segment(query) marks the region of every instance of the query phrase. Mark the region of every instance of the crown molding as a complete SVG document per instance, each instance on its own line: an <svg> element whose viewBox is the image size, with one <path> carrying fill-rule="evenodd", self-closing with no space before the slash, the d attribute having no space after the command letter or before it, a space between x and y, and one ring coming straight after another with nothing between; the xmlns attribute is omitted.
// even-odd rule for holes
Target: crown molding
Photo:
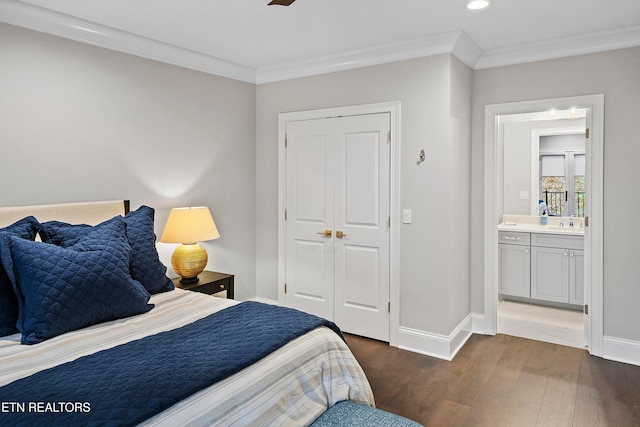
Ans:
<svg viewBox="0 0 640 427"><path fill-rule="evenodd" d="M593 33L542 43L538 43L502 49L486 50L475 64L475 69L481 69L539 61L619 49L640 46L640 26L610 31L605 31Z"/></svg>
<svg viewBox="0 0 640 427"><path fill-rule="evenodd" d="M479 46L463 31L460 31L451 53L472 69L474 69L483 52Z"/></svg>
<svg viewBox="0 0 640 427"><path fill-rule="evenodd" d="M314 59L294 62L267 67L260 67L257 71L257 84L265 83L334 72L399 61L447 53L453 53L466 64L472 68L482 52L469 37L461 31L454 31L398 43L392 43L365 49L349 51Z"/></svg>
<svg viewBox="0 0 640 427"><path fill-rule="evenodd" d="M19 0L0 0L0 22L18 26L117 51L211 74L256 84L272 82L340 71L416 58L449 53L455 56L472 69L490 68L631 47L640 46L640 26L573 37L560 40L501 49L482 51L474 41L463 31L454 31L398 43L392 43L365 49L349 51L319 58L264 67L256 69L148 38L29 4Z"/></svg>
<svg viewBox="0 0 640 427"><path fill-rule="evenodd" d="M16 0L0 0L0 21L9 24L117 51L208 73L252 83L256 82L256 73L255 69L190 50L168 44L120 30L105 26Z"/></svg>

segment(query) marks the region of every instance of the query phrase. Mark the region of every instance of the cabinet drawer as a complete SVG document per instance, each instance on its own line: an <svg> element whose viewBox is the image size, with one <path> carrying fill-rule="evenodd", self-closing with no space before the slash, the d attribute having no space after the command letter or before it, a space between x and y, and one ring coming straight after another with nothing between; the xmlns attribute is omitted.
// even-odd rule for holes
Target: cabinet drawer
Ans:
<svg viewBox="0 0 640 427"><path fill-rule="evenodd" d="M573 249L582 250L584 246L584 236L573 236L554 234L531 233L531 246Z"/></svg>
<svg viewBox="0 0 640 427"><path fill-rule="evenodd" d="M526 246L530 245L530 233L519 232L499 231L499 243L504 244L524 245Z"/></svg>
<svg viewBox="0 0 640 427"><path fill-rule="evenodd" d="M221 280L215 282L204 284L193 289L194 291L207 294L207 295L211 295L218 292L225 291L229 290L229 280Z"/></svg>

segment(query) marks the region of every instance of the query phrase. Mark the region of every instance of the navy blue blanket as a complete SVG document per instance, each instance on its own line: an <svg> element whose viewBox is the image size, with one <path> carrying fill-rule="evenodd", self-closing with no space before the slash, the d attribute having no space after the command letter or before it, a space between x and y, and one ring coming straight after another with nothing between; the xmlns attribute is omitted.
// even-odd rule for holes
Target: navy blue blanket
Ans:
<svg viewBox="0 0 640 427"><path fill-rule="evenodd" d="M22 426L135 425L170 407L174 404L254 363L299 336L319 326L327 326L343 337L336 325L324 319L288 308L252 302L243 302L178 329L161 333L92 354L16 381L0 388L0 425Z"/></svg>

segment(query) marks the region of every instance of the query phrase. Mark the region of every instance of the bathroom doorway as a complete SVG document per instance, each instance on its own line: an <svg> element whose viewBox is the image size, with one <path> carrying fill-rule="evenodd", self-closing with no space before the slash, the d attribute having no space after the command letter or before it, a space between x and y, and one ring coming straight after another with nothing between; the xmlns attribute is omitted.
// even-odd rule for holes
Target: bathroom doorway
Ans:
<svg viewBox="0 0 640 427"><path fill-rule="evenodd" d="M602 355L603 328L602 321L602 253L603 147L604 95L590 95L577 97L490 105L485 107L485 231L484 239L485 326L486 333L493 334L498 332L498 318L499 308L507 308L503 312L514 313L514 307L501 307L498 297L498 225L505 213L503 177L504 169L504 153L500 148L500 139L503 135L505 119L511 115L522 115L529 118L536 115L547 114L549 118L560 111L569 113L578 109L584 109L586 134L585 162L588 173L586 178L585 235L584 301L585 315L577 314L583 318L585 340L590 353L596 355ZM530 199L538 196L538 181L530 184L530 194L523 190L518 193L533 213L534 200ZM550 315L546 312L533 316L539 318ZM530 156L538 164L539 156ZM526 319L529 312L520 316Z"/></svg>
<svg viewBox="0 0 640 427"><path fill-rule="evenodd" d="M585 193L585 155L586 109L573 109L569 110L500 115L500 129L498 150L502 153L501 171L498 178L502 196L498 200L498 211L511 222L531 220L533 225L523 224L511 228L515 230L536 230L541 213L548 217L549 227L539 227L541 232L549 233L556 240L569 231L559 230L557 235L550 229L563 217L567 223L566 229L583 237ZM580 288L577 294L582 295L584 271L573 271L577 268L584 270L582 243L583 238L579 236L580 244L572 251L506 244L500 238L499 264L501 284L498 299L498 333L580 348L587 347L584 331L583 301L568 292L571 283L576 288ZM523 297L519 288L515 295L508 290L513 287L512 279L520 287L525 275L517 273L515 277L506 277L514 273L513 256L518 258L517 267L527 268L527 295ZM557 293L549 300L543 296L539 299L534 295L538 286ZM521 257L526 257L527 263L520 266ZM579 286L574 282L580 280Z"/></svg>

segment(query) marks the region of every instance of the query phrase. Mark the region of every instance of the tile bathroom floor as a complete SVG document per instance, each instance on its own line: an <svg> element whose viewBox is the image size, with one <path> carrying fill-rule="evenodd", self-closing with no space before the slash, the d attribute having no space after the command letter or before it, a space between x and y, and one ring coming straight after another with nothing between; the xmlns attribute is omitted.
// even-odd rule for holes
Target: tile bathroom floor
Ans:
<svg viewBox="0 0 640 427"><path fill-rule="evenodd" d="M583 318L583 312L503 300L498 304L498 333L579 348L585 348Z"/></svg>

